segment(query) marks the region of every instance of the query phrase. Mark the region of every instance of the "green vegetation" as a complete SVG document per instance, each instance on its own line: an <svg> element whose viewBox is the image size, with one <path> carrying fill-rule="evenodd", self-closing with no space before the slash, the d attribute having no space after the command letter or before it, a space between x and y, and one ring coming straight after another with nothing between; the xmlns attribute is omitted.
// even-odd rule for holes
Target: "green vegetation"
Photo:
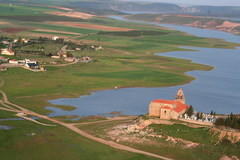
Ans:
<svg viewBox="0 0 240 160"><path fill-rule="evenodd" d="M97 34L102 35L107 35L122 36L134 37L139 36L158 36L168 34L167 32L154 31L146 30L132 30L134 31L120 32L100 32Z"/></svg>
<svg viewBox="0 0 240 160"><path fill-rule="evenodd" d="M208 39L200 37L196 37L177 31L165 30L159 27L143 24L138 24L127 22L122 22L106 18L101 18L83 19L49 15L44 12L58 11L59 10L48 7L17 5L10 6L3 4L0 8L5 8L0 11L2 20L11 24L3 24L0 28L21 28L28 29L18 34L7 34L5 35L14 38L21 36L25 38L34 37L34 34L46 34L50 37L57 34L51 30L58 31L60 35L73 38L73 41L89 46L93 45L98 46L103 46L103 50L95 51L89 50L71 51L67 52L78 57L85 56L89 56L93 58L93 62L89 63L78 63L71 65L62 67L54 66L46 66L47 72L41 72L37 73L19 68L10 68L6 71L0 72L0 77L3 77L5 84L1 89L7 93L10 101L31 110L41 114L47 114L51 112L43 107L50 106L48 100L59 98L77 97L88 94L92 91L108 89L116 86L120 87L161 87L177 85L190 82L195 79L185 74L185 72L195 70L209 70L213 67L193 63L189 60L180 59L154 55L152 53L157 53L170 51L187 50L179 48L179 46L209 47L224 48L232 48L238 46L238 44L228 43L215 39ZM24 121L0 121L1 125L8 125L16 127L10 130L0 130L0 152L5 154L0 154L0 159L71 159L83 159L90 160L95 159L99 160L104 159L124 159L128 160L141 159L154 159L154 158L117 150L82 137L67 129L59 126L55 127L46 127ZM211 140L207 129L201 128L192 129L185 126L162 126L162 130L158 130L159 126L153 126L161 133L184 138L205 144L195 149L189 148L190 152L185 153L183 148L179 145L166 144L165 140L156 140L160 146L152 146L149 144L126 144L144 150L174 158L185 159L206 159L210 157L216 160L225 150L227 155L238 155L237 151L238 145L234 146L226 142L226 147L219 145L213 146L211 142L215 142L215 139ZM84 22L90 24L97 24L135 29L134 31L122 32L100 32L96 29L87 29L53 24L52 21ZM43 49L44 53L56 52L61 46L61 44L48 43L40 44L28 45L20 47L22 51L39 50ZM112 123L105 123L104 126L98 125L94 125L94 131L91 130L91 125L85 127L85 129L93 133L104 134L103 128L111 127L122 122L114 122ZM49 64L47 56L30 54L20 57L16 56L11 58L31 58L45 64ZM85 117L77 122L105 120L103 117ZM13 113L2 111L0 113L1 118L15 117ZM65 116L61 117L54 117L65 122L71 122L70 118L77 118L73 116L68 117ZM75 108L69 106L54 105L65 110L71 110ZM34 29L47 29L51 31L37 31ZM63 59L58 61L63 64ZM195 133L189 136L190 132ZM73 32L68 34L63 32ZM77 34L82 34L80 38ZM188 136L184 135L186 131ZM175 131L180 128L179 132ZM74 38L74 33L77 33ZM198 138L193 135L198 135Z"/></svg>
<svg viewBox="0 0 240 160"><path fill-rule="evenodd" d="M130 143L126 141L120 142L120 143L136 148L146 151L165 156L171 158L181 160L185 160L200 159L198 160L213 159L211 160L220 159L224 155L230 156L235 156L239 157L240 155L239 151L240 143L233 144L229 141L225 139L218 144L218 135L214 135L209 132L209 128L202 127L198 128L192 128L188 126L180 124L169 125L159 124L151 124L147 130L154 130L150 133L154 133L158 134L163 135L163 138L156 138L144 136L140 136L140 138L147 139L151 141L138 142L134 142ZM104 123L98 123L98 125L94 124L82 125L78 127L83 130L93 135L103 138L110 139L106 132L112 131L115 126L125 124L131 124L131 121L122 120L124 121L115 121ZM198 143L202 144L195 147L190 147L186 148L186 146L180 143L166 142L166 136L170 136L175 138L179 138ZM137 137L136 135L133 137Z"/></svg>
<svg viewBox="0 0 240 160"><path fill-rule="evenodd" d="M0 15L3 16L13 16L17 15L21 16L19 15L33 16L37 16L43 14L44 12L55 11L53 10L57 10L59 9L48 8L50 7L34 6L22 5L18 5L12 4L14 5L4 4L0 4Z"/></svg>
<svg viewBox="0 0 240 160"><path fill-rule="evenodd" d="M71 32L75 33L84 34L95 33L99 32L99 30L89 29L82 28L72 27L58 25L44 24L40 23L42 24L36 23L28 23L29 26L41 28L46 29L58 31L60 31L60 35L61 33L61 31Z"/></svg>
<svg viewBox="0 0 240 160"><path fill-rule="evenodd" d="M190 117L194 114L194 110L191 104L189 108L186 112L186 114Z"/></svg>
<svg viewBox="0 0 240 160"><path fill-rule="evenodd" d="M16 159L21 160L32 159L36 160L49 159L58 159L79 160L80 157L83 160L94 160L92 159L101 160L111 159L122 160L145 160L149 159L153 160L155 158L123 151L117 150L108 146L100 144L91 140L85 138L77 134L66 128L58 126L54 127L46 127L26 121L2 121L0 124L10 126L15 128L8 130L0 130L0 152L5 154L0 154L0 159L12 160Z"/></svg>
<svg viewBox="0 0 240 160"><path fill-rule="evenodd" d="M218 126L223 126L232 128L240 130L240 117L233 115L233 113L232 113L226 118L217 118L215 122L215 125Z"/></svg>
<svg viewBox="0 0 240 160"><path fill-rule="evenodd" d="M147 70L141 70L139 71L123 71L117 72L99 73L90 73L92 74L85 73L77 74L80 76L96 77L120 79L136 80L140 81L153 82L163 83L168 82L173 84L177 82L177 81L181 83L180 81L182 81L183 84L187 79L177 74L166 73L162 72ZM154 75L156 76L153 76Z"/></svg>
<svg viewBox="0 0 240 160"><path fill-rule="evenodd" d="M172 136L173 137L185 139L190 141L203 144L216 143L217 141L217 139L213 139L210 133L209 134L209 129L204 127L198 128L192 128L185 125L178 124L168 125L160 124L162 125L153 124L149 126L149 127L153 129L155 133L162 135Z"/></svg>
<svg viewBox="0 0 240 160"><path fill-rule="evenodd" d="M220 25L224 25L224 22L227 21L234 22L232 23L239 22L229 19L223 20L225 19L212 18L201 16L182 15L172 14L135 14L133 15L128 15L127 18L136 20L153 22L169 24L189 25L195 27L205 28L209 29L209 28L217 30L223 30L227 32L228 32L239 35L240 27L238 26L233 27L233 28L226 26L227 29L224 30L224 27Z"/></svg>
<svg viewBox="0 0 240 160"><path fill-rule="evenodd" d="M167 15L167 16L163 14L135 14L137 15L132 15L128 16L128 18L140 20L153 21L157 21L158 18L161 23L170 23L177 24L175 23L182 24L187 24L192 23L197 21L201 24L205 24L209 22L213 21L218 25L222 24L224 21L225 20L211 18L207 18L188 16L183 16L171 15Z"/></svg>

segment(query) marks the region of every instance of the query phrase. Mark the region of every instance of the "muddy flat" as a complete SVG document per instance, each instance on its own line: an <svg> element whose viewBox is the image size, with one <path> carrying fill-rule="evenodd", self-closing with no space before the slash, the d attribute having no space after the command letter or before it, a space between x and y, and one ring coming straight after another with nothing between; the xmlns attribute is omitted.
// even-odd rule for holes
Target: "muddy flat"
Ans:
<svg viewBox="0 0 240 160"><path fill-rule="evenodd" d="M45 22L49 24L61 25L73 27L85 28L90 29L104 30L109 31L129 31L133 29L125 28L118 27L106 26L102 25L88 24L83 23L69 22L63 22L60 21L56 22Z"/></svg>

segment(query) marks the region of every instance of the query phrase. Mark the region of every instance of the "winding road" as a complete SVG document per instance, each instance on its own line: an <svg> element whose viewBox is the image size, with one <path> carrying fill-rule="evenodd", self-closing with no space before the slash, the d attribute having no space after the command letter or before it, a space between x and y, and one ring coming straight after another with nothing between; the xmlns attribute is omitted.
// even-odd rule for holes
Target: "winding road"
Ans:
<svg viewBox="0 0 240 160"><path fill-rule="evenodd" d="M165 160L172 160L172 159L162 156L148 152L140 150L127 146L111 141L95 137L89 134L84 132L75 126L80 124L70 124L59 121L44 115L39 114L24 108L18 105L9 102L7 95L4 91L0 90L0 92L2 95L2 100L0 100L1 107L0 108L2 110L18 113L17 115L25 119L41 125L48 126L54 126L56 125L42 123L25 116L23 115L29 115L41 118L47 120L56 124L58 124L67 128L77 133L82 136L90 139L95 141L112 147L118 149L141 154L149 156L154 157ZM0 77L0 86L1 88L4 84L4 81L2 77ZM108 121L110 120L106 120L104 121Z"/></svg>

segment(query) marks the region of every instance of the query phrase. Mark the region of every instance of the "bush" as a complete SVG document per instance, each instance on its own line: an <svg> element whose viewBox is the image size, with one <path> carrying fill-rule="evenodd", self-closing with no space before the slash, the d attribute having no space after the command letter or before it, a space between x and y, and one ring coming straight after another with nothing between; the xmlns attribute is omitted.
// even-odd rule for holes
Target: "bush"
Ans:
<svg viewBox="0 0 240 160"><path fill-rule="evenodd" d="M240 131L240 118L235 116L231 113L232 114L228 117L224 119L225 118L220 118L216 119L215 124L217 126L223 126L230 127L235 129L239 129Z"/></svg>

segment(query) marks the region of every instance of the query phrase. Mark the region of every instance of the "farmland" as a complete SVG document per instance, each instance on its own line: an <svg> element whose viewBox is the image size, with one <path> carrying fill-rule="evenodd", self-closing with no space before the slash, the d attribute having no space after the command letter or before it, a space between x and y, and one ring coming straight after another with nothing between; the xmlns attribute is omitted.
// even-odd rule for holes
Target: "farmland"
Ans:
<svg viewBox="0 0 240 160"><path fill-rule="evenodd" d="M43 107L49 104L45 100L61 97L89 94L89 91L107 89L115 86L124 87L150 87L169 86L187 83L195 78L185 74L186 71L195 70L210 70L212 67L193 63L187 60L151 55L154 53L171 51L186 50L178 47L179 46L211 47L222 48L232 48L238 46L233 43L228 43L215 39L210 39L188 35L177 31L163 29L152 25L140 24L140 25L128 22L123 22L107 18L97 17L86 19L67 17L62 18L69 22L80 23L75 21L77 19L85 21L89 25L99 24L109 26L128 28L136 30L123 32L92 29L88 29L70 25L66 26L62 23L56 23L57 21L51 20L55 18L44 13L51 11L60 9L38 6L19 6L15 7L20 10L26 10L24 15L33 19L37 19L42 16L44 17L49 16L48 22L40 23L33 21L29 22L19 19L19 21L8 20L9 24L5 28L25 28L29 29L13 33L2 33L2 35L16 38L19 36L27 38L38 36L45 36L50 37L56 35L56 31L64 38L73 38L73 42L80 42L90 45L102 45L104 49L96 52L80 51L75 51L71 53L80 56L90 56L95 59L95 63L83 64L76 64L72 66L60 67L45 67L49 72L36 74L17 68L13 68L6 72L0 72L6 81L6 85L4 89L15 103L21 104L30 109L44 113L49 113ZM50 43L44 46L46 52L54 52L54 47ZM38 102L34 108L30 104L35 101ZM25 49L30 50L31 46L26 46ZM35 15L36 10L39 14ZM27 97L32 96L31 100ZM18 14L17 10L13 12ZM3 8L7 6L2 5ZM32 16L26 15L31 14Z"/></svg>
<svg viewBox="0 0 240 160"><path fill-rule="evenodd" d="M188 83L195 79L185 73L189 71L198 70L209 71L212 67L191 62L190 60L153 55L157 53L172 51L189 51L178 47L183 46L218 48L233 48L238 47L238 44L225 42L221 40L197 37L180 32L151 25L123 22L104 17L100 17L94 16L87 19L81 18L48 14L50 12L68 12L68 10L44 6L12 5L1 4L0 9L1 35L12 38L32 38L47 37L50 39L54 36L58 36L70 42L77 43L88 46L103 46L102 50L76 50L67 52L77 57L88 56L93 58L92 63L76 63L72 65L64 66L46 66L47 71L37 73L21 68L10 68L6 71L0 72L0 77L4 78L4 85L1 89L6 93L10 101L23 107L41 114L47 115L50 111L44 108L50 105L48 100L59 98L76 97L89 94L93 91L100 90L111 89L118 85L119 88L132 87L162 87L179 85ZM1 121L1 124L15 127L10 130L0 130L0 154L0 159L47 159L78 159L83 156L83 159L126 159L130 160L139 159L155 159L143 155L117 150L80 136L61 126L51 127L40 126L27 121L18 120L12 121ZM20 47L21 51L29 51L29 55L23 55L27 58L33 58L40 62L45 62L51 58L44 56L50 53L54 53L62 47L62 44L49 43L29 45ZM0 111L1 118L15 118L15 116L5 111ZM55 105L55 107L61 108L65 110L74 110L72 106ZM36 55L30 54L42 48L43 55ZM161 148L156 153L161 155ZM67 117L56 117L61 120ZM146 149L141 146L136 146L137 148ZM11 57L18 59L19 55ZM166 132L171 129L165 127ZM166 146L165 150L170 149Z"/></svg>

